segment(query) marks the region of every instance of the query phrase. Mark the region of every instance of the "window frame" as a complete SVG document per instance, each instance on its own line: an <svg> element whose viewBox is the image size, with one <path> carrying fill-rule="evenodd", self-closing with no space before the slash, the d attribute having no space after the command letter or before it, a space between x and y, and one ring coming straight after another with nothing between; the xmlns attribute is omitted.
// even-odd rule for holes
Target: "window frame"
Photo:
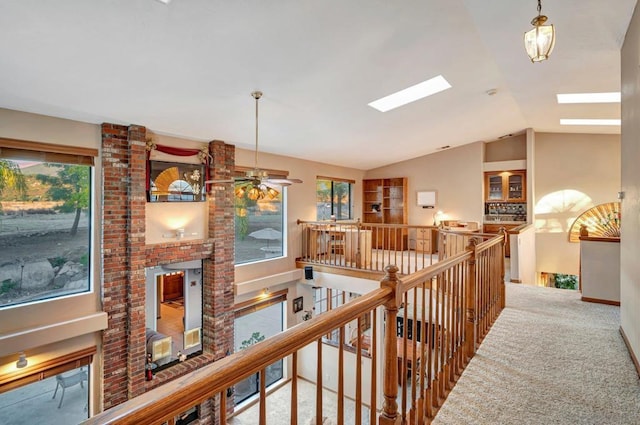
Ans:
<svg viewBox="0 0 640 425"><path fill-rule="evenodd" d="M246 176L246 172L255 169L252 167L240 166L236 166L233 174L234 182L234 235L235 239L234 244L234 266L244 266L260 262L280 259L287 256L287 246L286 242L287 236L286 228L287 218L287 193L286 186L278 186L280 201L281 220L280 225L280 229L275 229L281 232L280 245L279 253L271 256L269 250L264 250L264 257L238 261L237 241L238 237L238 217L242 217L240 210L244 207L238 205L238 198L235 194L238 181ZM278 179L287 179L289 171L269 169L260 169L266 172L269 178ZM248 234L243 236L248 237ZM261 201L255 201L256 203Z"/></svg>
<svg viewBox="0 0 640 425"><path fill-rule="evenodd" d="M79 291L32 299L22 302L0 305L0 310L14 308L19 308L46 302L52 302L66 298L89 294L94 292L94 247L95 241L94 226L95 214L94 210L96 199L96 178L95 161L99 154L98 149L82 147L52 144L25 140L0 137L0 159L6 159L12 161L31 161L43 163L53 163L65 166L88 166L88 192L87 245L87 282L86 287Z"/></svg>
<svg viewBox="0 0 640 425"><path fill-rule="evenodd" d="M331 219L337 221L348 221L353 219L353 212L354 206L353 197L355 180L323 176L316 176L316 202L317 220L319 221ZM328 204L330 208L329 217L321 217L319 211L318 206L321 202L318 198L318 181L326 181L330 183L330 201ZM336 193L335 186L337 183L344 184L348 184L348 217L340 217L337 213L338 209L335 200Z"/></svg>

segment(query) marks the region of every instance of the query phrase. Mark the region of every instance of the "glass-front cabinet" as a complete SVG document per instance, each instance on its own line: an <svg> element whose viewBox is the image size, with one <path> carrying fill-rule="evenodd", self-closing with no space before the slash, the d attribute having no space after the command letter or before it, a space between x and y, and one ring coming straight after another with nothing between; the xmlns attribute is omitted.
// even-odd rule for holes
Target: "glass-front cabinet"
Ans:
<svg viewBox="0 0 640 425"><path fill-rule="evenodd" d="M526 170L515 170L517 171L485 172L485 201L526 202Z"/></svg>

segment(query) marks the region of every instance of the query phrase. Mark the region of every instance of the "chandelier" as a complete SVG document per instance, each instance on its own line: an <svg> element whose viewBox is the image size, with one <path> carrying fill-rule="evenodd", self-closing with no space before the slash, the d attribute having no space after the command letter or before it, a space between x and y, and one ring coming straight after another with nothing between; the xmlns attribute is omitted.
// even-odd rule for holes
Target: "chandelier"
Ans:
<svg viewBox="0 0 640 425"><path fill-rule="evenodd" d="M547 16L541 14L541 0L538 0L538 15L532 19L531 23L534 27L524 34L524 42L526 51L532 62L540 62L547 59L553 50L555 42L555 32L553 24L545 25L545 23L548 19Z"/></svg>

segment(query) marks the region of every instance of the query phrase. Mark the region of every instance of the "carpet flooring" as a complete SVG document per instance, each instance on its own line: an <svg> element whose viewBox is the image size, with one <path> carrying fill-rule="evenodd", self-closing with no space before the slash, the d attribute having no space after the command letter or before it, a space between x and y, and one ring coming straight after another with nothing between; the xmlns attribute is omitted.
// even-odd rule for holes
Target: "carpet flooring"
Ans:
<svg viewBox="0 0 640 425"><path fill-rule="evenodd" d="M511 284L507 284L507 305L433 421L433 425L532 424L640 424L640 381L619 331L620 324L619 307L582 302L579 292L575 291Z"/></svg>
<svg viewBox="0 0 640 425"><path fill-rule="evenodd" d="M620 322L619 307L582 302L578 291L565 290L507 283L507 305L495 323L433 421L432 425L615 425L640 425L640 381L619 331ZM289 389L287 385L268 397L268 424L289 424ZM315 388L313 384L300 381L299 424L308 424L314 411ZM232 425L258 424L256 405L228 421ZM324 391L325 416L335 417L335 394ZM353 403L347 403L346 424L353 424Z"/></svg>

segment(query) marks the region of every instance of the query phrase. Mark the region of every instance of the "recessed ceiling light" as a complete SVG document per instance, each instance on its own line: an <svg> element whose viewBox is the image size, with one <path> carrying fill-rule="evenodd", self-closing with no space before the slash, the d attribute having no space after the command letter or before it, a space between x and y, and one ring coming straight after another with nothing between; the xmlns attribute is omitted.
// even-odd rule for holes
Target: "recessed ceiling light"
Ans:
<svg viewBox="0 0 640 425"><path fill-rule="evenodd" d="M588 125L592 126L596 125L601 126L621 126L621 119L561 119L560 122L561 125Z"/></svg>
<svg viewBox="0 0 640 425"><path fill-rule="evenodd" d="M559 104L580 103L620 103L621 99L621 92L608 92L606 93L583 93L561 94L557 94L557 101Z"/></svg>
<svg viewBox="0 0 640 425"><path fill-rule="evenodd" d="M369 103L368 105L382 112L385 112L437 93L452 87L441 74L438 76L392 94Z"/></svg>
<svg viewBox="0 0 640 425"><path fill-rule="evenodd" d="M169 4L171 0L156 0L158 1L165 4Z"/></svg>

